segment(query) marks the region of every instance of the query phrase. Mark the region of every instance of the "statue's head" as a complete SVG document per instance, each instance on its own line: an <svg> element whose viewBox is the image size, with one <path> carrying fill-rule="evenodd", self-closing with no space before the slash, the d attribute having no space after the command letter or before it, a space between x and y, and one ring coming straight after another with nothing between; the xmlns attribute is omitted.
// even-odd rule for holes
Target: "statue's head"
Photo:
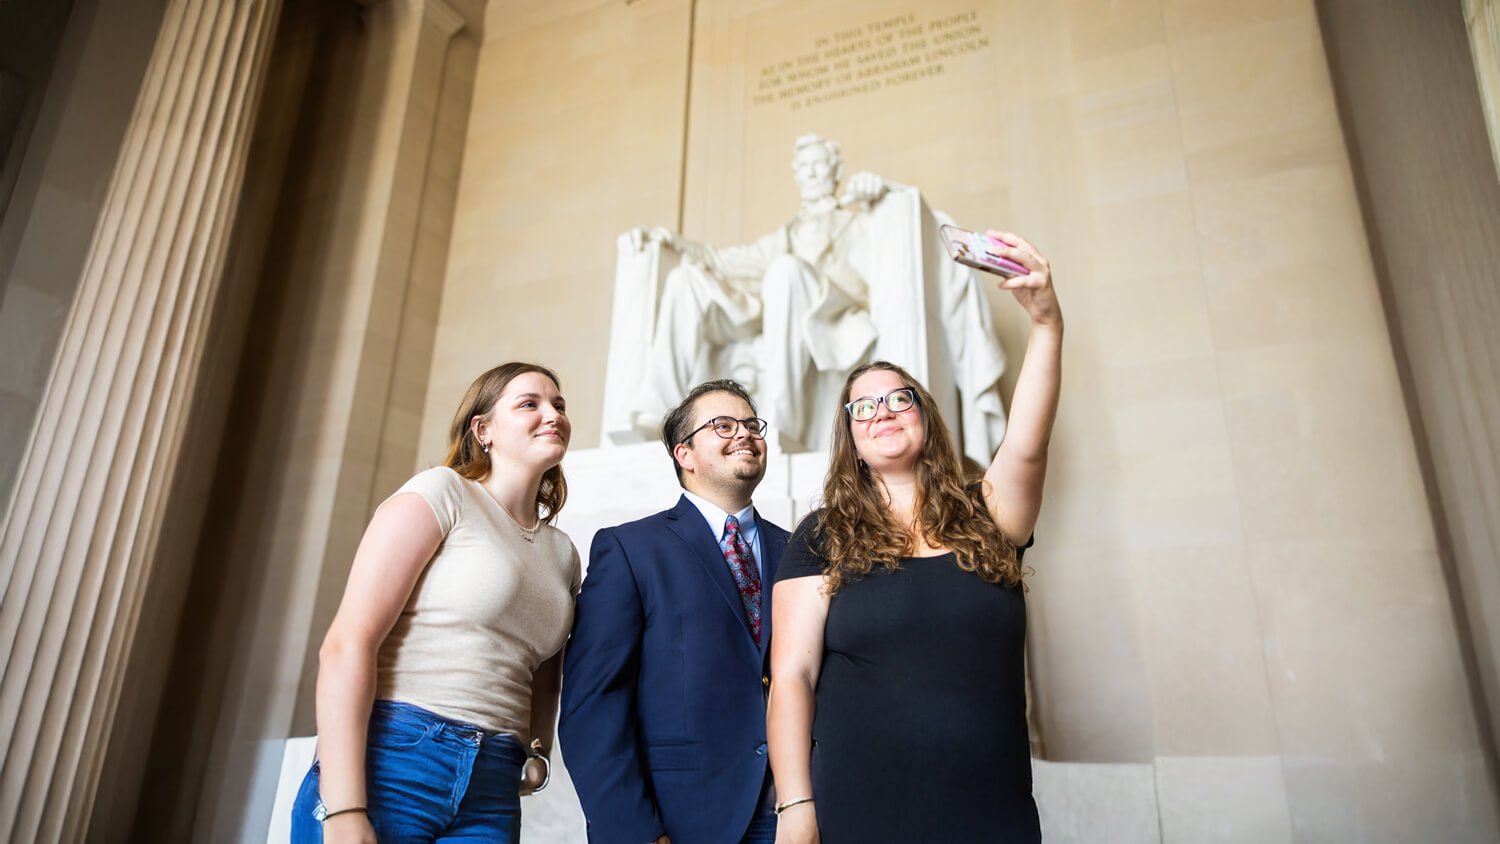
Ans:
<svg viewBox="0 0 1500 844"><path fill-rule="evenodd" d="M795 142L792 164L794 177L803 200L815 200L834 195L837 185L842 179L842 158L837 144L814 133L801 135Z"/></svg>

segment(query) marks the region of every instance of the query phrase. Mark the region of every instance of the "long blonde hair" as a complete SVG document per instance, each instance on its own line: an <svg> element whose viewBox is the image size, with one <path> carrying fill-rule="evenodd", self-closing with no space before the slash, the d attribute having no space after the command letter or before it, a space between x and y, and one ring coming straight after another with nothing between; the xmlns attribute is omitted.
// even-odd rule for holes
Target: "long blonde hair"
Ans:
<svg viewBox="0 0 1500 844"><path fill-rule="evenodd" d="M533 372L544 375L560 388L560 381L554 372L544 366L520 362L509 362L495 367L479 376L468 388L450 425L448 452L444 464L465 478L478 481L488 476L492 469L491 459L471 432L473 419L489 416L508 383L520 375ZM567 496L567 484L560 464L546 471L541 480L535 504L537 520L552 523L564 504Z"/></svg>
<svg viewBox="0 0 1500 844"><path fill-rule="evenodd" d="M901 558L915 553L920 535L930 545L951 548L960 569L974 573L987 582L1015 586L1023 578L1015 546L1005 539L988 511L979 485L966 485L959 459L932 395L904 369L885 361L875 361L855 368L844 382L839 401L841 406L850 401L853 382L870 370L890 371L918 395L916 411L922 414L926 435L916 462L916 533L894 520L879 485L857 454L852 433L852 418L841 412L834 422L830 463L823 493L823 505L814 535L829 566L825 572L829 594L836 592L848 579L864 577L876 566L895 571Z"/></svg>

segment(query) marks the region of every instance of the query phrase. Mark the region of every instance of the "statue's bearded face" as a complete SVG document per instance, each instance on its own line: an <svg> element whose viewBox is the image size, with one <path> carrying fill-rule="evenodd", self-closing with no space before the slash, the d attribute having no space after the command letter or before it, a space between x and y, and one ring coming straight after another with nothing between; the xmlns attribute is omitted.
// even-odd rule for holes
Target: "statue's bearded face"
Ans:
<svg viewBox="0 0 1500 844"><path fill-rule="evenodd" d="M803 200L810 201L832 196L836 188L836 180L839 162L822 143L802 147L796 152L793 162L794 177Z"/></svg>

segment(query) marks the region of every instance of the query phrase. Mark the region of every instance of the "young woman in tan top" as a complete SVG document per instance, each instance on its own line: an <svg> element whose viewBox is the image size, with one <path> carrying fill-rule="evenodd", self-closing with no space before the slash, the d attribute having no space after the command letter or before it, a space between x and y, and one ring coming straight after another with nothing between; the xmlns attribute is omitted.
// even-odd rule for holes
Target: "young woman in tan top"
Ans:
<svg viewBox="0 0 1500 844"><path fill-rule="evenodd" d="M532 364L506 363L478 377L466 394L452 423L446 464L417 474L377 509L356 554L342 601L322 646L316 696L318 759L307 774L293 807L292 842L519 841L519 793L543 786L558 704L561 658L581 577L580 558L568 537L551 525L567 495L560 464L572 432L557 378L550 370Z"/></svg>

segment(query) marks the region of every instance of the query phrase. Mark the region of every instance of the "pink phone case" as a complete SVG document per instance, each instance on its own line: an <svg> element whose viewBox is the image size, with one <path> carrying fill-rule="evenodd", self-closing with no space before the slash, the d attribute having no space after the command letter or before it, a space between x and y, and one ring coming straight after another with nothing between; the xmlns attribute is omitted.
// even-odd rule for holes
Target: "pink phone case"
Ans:
<svg viewBox="0 0 1500 844"><path fill-rule="evenodd" d="M950 257L957 262L976 269L1008 278L1030 274L1029 268L1010 259L990 254L989 249L994 245L1006 245L983 234L963 229L953 225L942 225L940 229L940 234Z"/></svg>

